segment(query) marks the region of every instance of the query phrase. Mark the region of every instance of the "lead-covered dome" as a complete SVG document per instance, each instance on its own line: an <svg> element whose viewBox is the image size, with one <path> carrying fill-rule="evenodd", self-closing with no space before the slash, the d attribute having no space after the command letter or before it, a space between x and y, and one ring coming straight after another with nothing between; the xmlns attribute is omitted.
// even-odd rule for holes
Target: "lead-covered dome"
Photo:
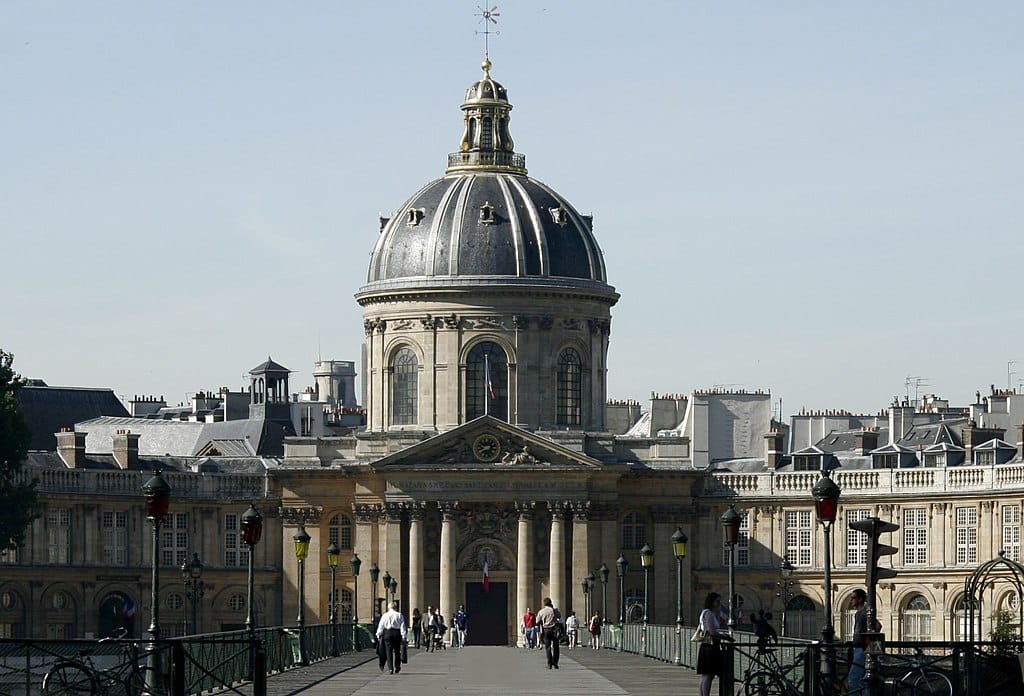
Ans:
<svg viewBox="0 0 1024 696"><path fill-rule="evenodd" d="M570 203L551 188L527 175L525 156L516 153L508 128L510 106L505 88L491 78L489 59L483 62L484 77L469 87L462 107L465 125L459 152L449 155L445 176L429 183L403 204L391 218L381 218L381 233L372 255L367 282L358 295L394 287L449 285L504 283L574 285L614 294L607 282L603 256L592 231L592 217L581 215Z"/></svg>

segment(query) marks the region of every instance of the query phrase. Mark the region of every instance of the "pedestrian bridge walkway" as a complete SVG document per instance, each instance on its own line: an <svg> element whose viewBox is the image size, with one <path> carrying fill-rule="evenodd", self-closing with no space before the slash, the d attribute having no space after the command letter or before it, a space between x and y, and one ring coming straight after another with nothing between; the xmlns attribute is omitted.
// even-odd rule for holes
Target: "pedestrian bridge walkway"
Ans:
<svg viewBox="0 0 1024 696"><path fill-rule="evenodd" d="M267 696L289 696L293 694L308 696L381 696L450 694L454 696L507 696L582 693L588 696L665 695L697 696L699 678L692 670L639 656L610 650L595 651L588 648L563 650L558 671L547 669L543 650L529 650L506 647L468 647L461 650L451 649L429 653L409 648L409 661L397 675L379 671L375 653L368 651L344 655L272 676L267 681Z"/></svg>

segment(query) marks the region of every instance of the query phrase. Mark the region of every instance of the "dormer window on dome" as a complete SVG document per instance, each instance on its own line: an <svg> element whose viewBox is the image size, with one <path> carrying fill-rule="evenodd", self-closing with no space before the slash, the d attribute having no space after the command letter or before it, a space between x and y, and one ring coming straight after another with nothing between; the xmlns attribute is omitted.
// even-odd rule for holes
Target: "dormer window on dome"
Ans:
<svg viewBox="0 0 1024 696"><path fill-rule="evenodd" d="M495 207L488 201L483 204L480 208L480 222L483 224L492 224L495 222L494 213Z"/></svg>
<svg viewBox="0 0 1024 696"><path fill-rule="evenodd" d="M425 215L425 209L421 208L414 209L409 209L408 214L407 225L411 227L418 225L422 220Z"/></svg>
<svg viewBox="0 0 1024 696"><path fill-rule="evenodd" d="M555 224L561 227L565 227L568 223L568 212L562 205L557 208L549 208L549 211Z"/></svg>

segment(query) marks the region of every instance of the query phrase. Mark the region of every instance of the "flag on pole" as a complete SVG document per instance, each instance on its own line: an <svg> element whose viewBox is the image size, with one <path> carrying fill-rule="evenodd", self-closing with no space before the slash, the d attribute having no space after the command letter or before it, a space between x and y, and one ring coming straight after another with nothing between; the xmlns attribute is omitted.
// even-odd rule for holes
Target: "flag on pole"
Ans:
<svg viewBox="0 0 1024 696"><path fill-rule="evenodd" d="M486 594L489 592L490 583L489 578L489 564L487 556L485 555L483 566L483 579L482 577L483 590Z"/></svg>
<svg viewBox="0 0 1024 696"><path fill-rule="evenodd" d="M488 355L489 354L485 353L485 380L487 389L489 396L492 400L496 398L496 394L493 382Z"/></svg>

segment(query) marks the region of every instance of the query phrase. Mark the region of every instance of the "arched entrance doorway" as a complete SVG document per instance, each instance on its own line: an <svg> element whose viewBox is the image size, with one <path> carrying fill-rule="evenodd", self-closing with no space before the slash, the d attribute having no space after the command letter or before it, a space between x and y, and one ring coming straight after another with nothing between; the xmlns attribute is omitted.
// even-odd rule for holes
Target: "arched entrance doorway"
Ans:
<svg viewBox="0 0 1024 696"><path fill-rule="evenodd" d="M133 600L126 594L122 592L112 592L106 595L99 608L99 615L97 624L99 637L120 636L123 632L126 637L138 637L135 628L135 620L136 606Z"/></svg>

